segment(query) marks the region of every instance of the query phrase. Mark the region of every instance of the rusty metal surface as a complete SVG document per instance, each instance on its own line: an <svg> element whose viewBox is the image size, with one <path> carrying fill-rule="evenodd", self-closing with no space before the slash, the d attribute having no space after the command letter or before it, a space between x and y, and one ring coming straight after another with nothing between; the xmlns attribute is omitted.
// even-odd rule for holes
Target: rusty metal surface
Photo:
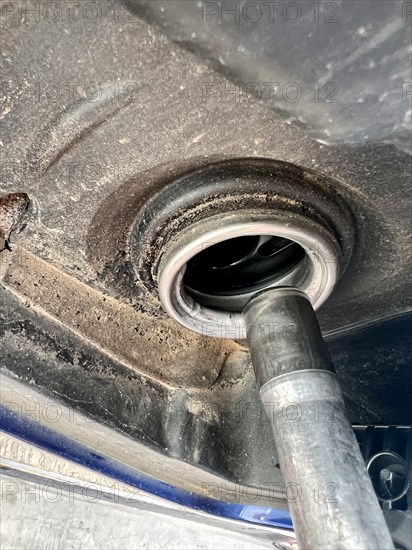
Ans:
<svg viewBox="0 0 412 550"><path fill-rule="evenodd" d="M331 177L349 197L349 206L364 210L357 227L358 255L352 270L320 314L324 329L330 330L405 310L403 293L408 267L409 226L407 222L410 157L389 145L327 146L309 139L301 129L290 125L279 115L252 98L229 102L202 93L206 85L226 85L225 78L187 51L174 44L141 20L120 7L120 20L112 14L118 3L104 2L100 19L91 22L79 16L71 23L63 18L52 25L41 17L37 23L29 18L25 26L13 17L7 17L2 34L2 43L13 64L3 64L4 101L1 191L28 191L39 206L36 218L25 233L24 246L47 261L94 286L117 287L124 273L111 274L102 281L102 275L114 256L128 255L127 238L130 223L149 195L180 174L213 161L231 158L258 157L286 161ZM110 290L118 298L162 315L159 304L151 308L131 280L127 291ZM31 59L33 43L47 58ZM104 223L116 212L114 232L112 222ZM28 119L30 123L22 133L21 127ZM340 308L339 320L334 314L336 307Z"/></svg>
<svg viewBox="0 0 412 550"><path fill-rule="evenodd" d="M171 320L165 319L160 322L156 317L135 309L128 304L122 303L64 273L20 247L16 247L14 259L3 282L20 296L29 300L33 306L39 306L58 322L81 336L124 364L141 372L158 381L171 386L210 387L218 376L225 360L238 346L234 343L203 338L183 329ZM159 354L159 347L164 351Z"/></svg>
<svg viewBox="0 0 412 550"><path fill-rule="evenodd" d="M0 253L4 250L11 250L10 245L10 234L18 229L27 210L29 205L29 199L27 194L21 193L12 193L0 197Z"/></svg>
<svg viewBox="0 0 412 550"><path fill-rule="evenodd" d="M355 253L336 292L319 313L323 331L335 334L382 319L397 317L411 309L408 299L410 263L410 156L392 144L361 141L355 144L327 145L311 139L306 132L255 98L243 93L226 96L205 94L207 87L237 89L213 65L167 38L116 1L104 1L98 17L85 17L81 9L50 22L39 1L39 12L24 14L19 2L14 14L3 4L2 51L2 123L0 195L28 192L32 206L25 231L12 235L12 250L1 251L1 367L21 380L80 409L134 439L188 463L237 481L260 484L280 476L269 443L272 436L259 405L248 353L238 344L206 340L186 331L169 320L157 300L136 282L131 264L130 234L138 212L141 216L148 197L187 172L221 160L252 158L287 162L331 182L332 190L343 196L357 220ZM352 420L365 423L399 418L394 399L388 404L382 394L369 392L364 363L358 362L348 375L347 393L351 404ZM405 380L405 366L388 339L374 373L395 387ZM386 375L385 358L400 366ZM342 354L342 372L349 371L347 354Z"/></svg>

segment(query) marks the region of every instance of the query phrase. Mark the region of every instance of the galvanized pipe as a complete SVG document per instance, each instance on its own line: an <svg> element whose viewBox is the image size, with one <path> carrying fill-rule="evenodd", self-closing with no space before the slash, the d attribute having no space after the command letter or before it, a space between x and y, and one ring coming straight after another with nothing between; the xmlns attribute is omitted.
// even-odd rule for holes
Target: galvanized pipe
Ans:
<svg viewBox="0 0 412 550"><path fill-rule="evenodd" d="M260 387L260 397L271 422L294 526L300 549L345 549L362 550L393 549L394 547L353 431L347 418L342 394L329 353L322 337L316 315L306 294L294 288L274 288L258 294L248 303L243 312L253 364Z"/></svg>

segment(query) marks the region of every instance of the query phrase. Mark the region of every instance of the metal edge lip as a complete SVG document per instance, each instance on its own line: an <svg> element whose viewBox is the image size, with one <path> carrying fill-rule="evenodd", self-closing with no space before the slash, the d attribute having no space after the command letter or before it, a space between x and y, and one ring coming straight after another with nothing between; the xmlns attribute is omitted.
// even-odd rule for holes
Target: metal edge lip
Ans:
<svg viewBox="0 0 412 550"><path fill-rule="evenodd" d="M179 473L179 461L162 455L150 449L145 449L125 435L85 417L79 413L68 410L66 406L43 395L14 379L2 374L0 410L0 430L30 444L95 471L110 478L129 485L155 497L195 511L206 513L212 516L282 528L291 529L292 525L285 498L275 490L264 497L256 494L256 488L239 485L192 466L191 470ZM141 453L148 453L151 463L157 455L159 468L169 466L173 472L173 479L169 476L157 476L155 471L147 473L142 464ZM62 418L49 420L42 410L53 403L57 405L62 413ZM33 404L38 404L43 413L40 418L34 418ZM240 493L249 497L250 504L241 500ZM208 487L213 489L215 494L205 491ZM28 414L20 414L24 409L28 409ZM202 479L195 479L196 471ZM221 500L223 494L227 499Z"/></svg>
<svg viewBox="0 0 412 550"><path fill-rule="evenodd" d="M185 293L183 286L183 279L185 266L189 260L199 252L212 245L235 237L262 234L274 235L284 237L297 243L304 248L310 261L310 270L306 275L305 283L301 289L307 294L315 309L319 308L329 296L333 289L338 278L338 258L336 252L326 238L319 235L312 235L296 225L281 223L275 221L236 222L214 230L206 231L160 262L159 268L158 285L159 297L164 308L170 316L187 328L199 333L210 336L242 340L246 335L245 325L242 314L215 310L201 306ZM272 284L267 288L274 288L278 285ZM282 280L277 283L282 286Z"/></svg>
<svg viewBox="0 0 412 550"><path fill-rule="evenodd" d="M48 493L50 489L55 490L59 498L65 492L73 502L75 496L93 503L102 501L108 504L114 504L142 510L149 513L193 522L225 530L244 537L253 537L254 540L267 541L285 550L296 550L296 537L294 531L283 527L278 527L241 520L233 519L222 516L214 516L205 512L175 505L169 502L160 504L145 500L139 495L139 499L131 497L134 488L130 487L124 495L115 490L113 492L107 491L99 492L90 488L96 482L90 483L74 480L70 482L55 479L53 471L47 476L30 472L22 463L14 463L4 467L0 466L0 472L5 483L11 483L7 480L18 480L24 483L30 483L43 487L41 494L43 498L45 494L50 499ZM3 497L3 503L7 498L7 492ZM30 452L34 446L29 446Z"/></svg>

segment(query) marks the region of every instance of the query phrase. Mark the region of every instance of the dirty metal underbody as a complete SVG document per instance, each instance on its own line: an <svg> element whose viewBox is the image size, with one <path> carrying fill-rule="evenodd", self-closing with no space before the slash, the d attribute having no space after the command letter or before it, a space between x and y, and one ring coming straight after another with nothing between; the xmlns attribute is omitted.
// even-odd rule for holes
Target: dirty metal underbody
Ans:
<svg viewBox="0 0 412 550"><path fill-rule="evenodd" d="M52 24L41 14L38 21L8 16L2 29L2 89L1 195L22 191L31 197L23 231L10 235L11 249L0 252L2 281L0 307L1 368L6 373L166 456L197 467L199 492L204 472L211 472L232 482L253 485L280 478L276 459L271 449L271 432L260 407L248 352L241 343L207 338L187 331L165 315L156 298L136 277L129 240L134 221L148 199L173 180L194 169L225 160L253 158L287 162L328 180L345 199L354 217L356 240L351 260L335 292L319 312L321 325L328 339L354 424L407 424L411 422L410 401L411 390L408 339L411 326L408 300L410 264L410 155L394 133L368 141L363 136L333 144L319 143L305 130L257 98L204 93L205 89L234 89L234 82L197 48L169 39L144 11L144 20L117 2L102 2L99 20L62 17Z"/></svg>

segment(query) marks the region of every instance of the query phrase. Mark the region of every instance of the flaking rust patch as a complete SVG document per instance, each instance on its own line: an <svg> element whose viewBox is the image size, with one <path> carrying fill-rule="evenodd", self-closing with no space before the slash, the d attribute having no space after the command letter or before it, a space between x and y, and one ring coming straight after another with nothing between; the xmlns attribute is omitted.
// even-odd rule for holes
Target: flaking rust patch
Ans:
<svg viewBox="0 0 412 550"><path fill-rule="evenodd" d="M0 197L0 253L4 250L11 250L10 243L10 235L15 231L20 229L23 223L24 217L29 205L29 198L27 194L23 193L13 193Z"/></svg>

